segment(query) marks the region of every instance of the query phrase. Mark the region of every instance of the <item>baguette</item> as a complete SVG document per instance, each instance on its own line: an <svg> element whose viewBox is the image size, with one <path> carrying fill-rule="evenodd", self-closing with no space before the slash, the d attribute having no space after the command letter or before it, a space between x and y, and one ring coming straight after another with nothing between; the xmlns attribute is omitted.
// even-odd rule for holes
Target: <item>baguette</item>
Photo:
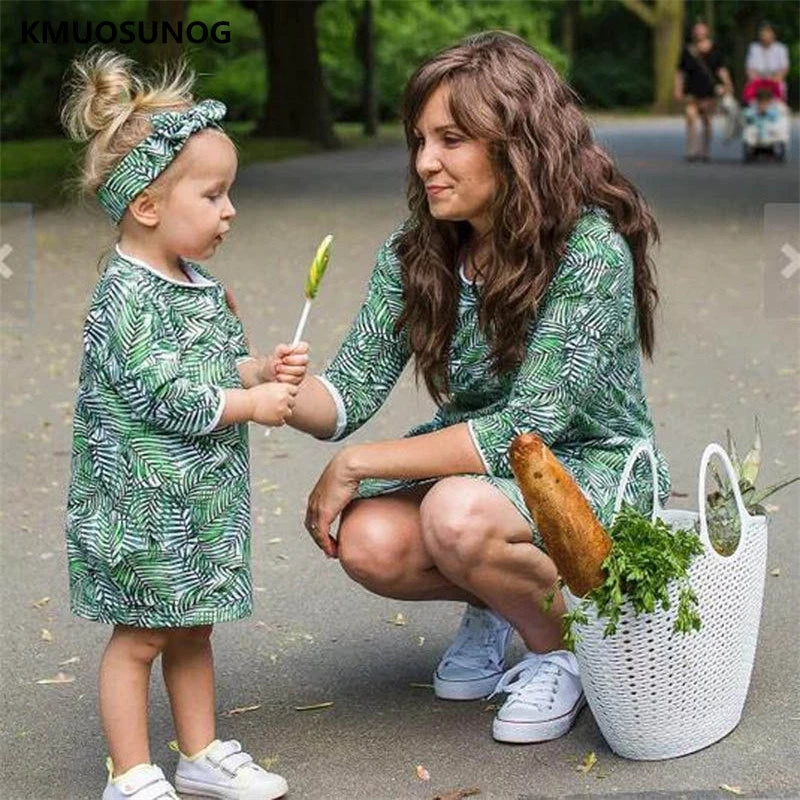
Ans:
<svg viewBox="0 0 800 800"><path fill-rule="evenodd" d="M575 481L537 434L528 433L519 435L512 441L510 452L511 466L526 503L550 555L569 590L576 596L581 597L604 582L605 576L601 566L613 543Z"/></svg>

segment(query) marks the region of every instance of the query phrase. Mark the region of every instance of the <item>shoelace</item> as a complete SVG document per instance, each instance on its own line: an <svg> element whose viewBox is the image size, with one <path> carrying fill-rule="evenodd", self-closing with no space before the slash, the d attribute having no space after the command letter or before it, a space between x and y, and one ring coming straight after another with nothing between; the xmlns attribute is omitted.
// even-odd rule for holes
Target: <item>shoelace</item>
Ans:
<svg viewBox="0 0 800 800"><path fill-rule="evenodd" d="M517 700L541 709L550 708L556 695L556 688L561 671L577 676L579 674L567 656L560 653L550 653L542 655L530 652L525 658L503 675L490 697L503 693L508 694L511 701Z"/></svg>
<svg viewBox="0 0 800 800"><path fill-rule="evenodd" d="M503 656L500 650L497 629L492 625L486 614L476 609L469 607L455 640L445 653L442 660L466 668L472 668L477 660L489 668L500 670Z"/></svg>

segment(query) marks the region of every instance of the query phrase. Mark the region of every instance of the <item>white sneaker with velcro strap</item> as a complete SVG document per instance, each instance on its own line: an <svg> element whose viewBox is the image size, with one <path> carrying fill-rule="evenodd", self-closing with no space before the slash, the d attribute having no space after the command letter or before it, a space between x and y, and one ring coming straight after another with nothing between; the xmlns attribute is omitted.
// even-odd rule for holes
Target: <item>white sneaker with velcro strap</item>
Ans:
<svg viewBox="0 0 800 800"><path fill-rule="evenodd" d="M107 759L107 764L109 775L108 783L102 795L102 800L179 800L174 788L166 779L160 768L152 764L140 764L135 766L116 778L112 778L113 770L111 759Z"/></svg>
<svg viewBox="0 0 800 800"><path fill-rule="evenodd" d="M243 751L239 742L235 740L224 741L216 740L191 758L181 753L175 779L175 786L182 795L195 795L222 800L275 800L288 793L288 785L283 777L265 770L253 762L252 757Z"/></svg>

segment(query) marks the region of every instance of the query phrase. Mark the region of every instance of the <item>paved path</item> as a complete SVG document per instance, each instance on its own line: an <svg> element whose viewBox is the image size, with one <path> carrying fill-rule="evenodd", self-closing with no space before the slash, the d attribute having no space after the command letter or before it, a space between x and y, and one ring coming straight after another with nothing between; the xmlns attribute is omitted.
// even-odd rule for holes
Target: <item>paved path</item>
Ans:
<svg viewBox="0 0 800 800"><path fill-rule="evenodd" d="M747 797L800 797L797 643L799 493L795 487L776 498L770 533L769 568L780 568L780 577L768 577L760 646L744 721L724 742L697 754L660 764L620 760L608 750L588 710L567 738L530 748L493 744L487 702L440 703L423 687L457 624L460 608L446 603L406 604L373 597L346 579L337 564L321 557L301 529L304 497L335 448L283 429L267 439L252 431L256 612L248 622L219 626L216 636L220 736L240 738L257 759L266 759L289 778L293 797L305 800L413 800L451 788L477 786L486 800L598 796L672 798L728 798L719 785L741 786ZM104 750L96 710L95 670L107 630L69 616L62 525L80 327L99 254L113 239L103 219L85 210L43 212L35 217L36 272L29 297L22 228L24 221L6 214L3 236L17 243L13 275L3 283L1 600L2 752L0 796L8 800L91 800L101 795ZM732 427L743 447L749 440L754 412L763 422L766 482L798 471L798 328L781 309L799 276L776 288L764 276L776 257L761 244L763 204L798 202L796 147L788 165L759 164L745 167L720 146L711 165L687 165L681 161L682 133L679 120L605 121L597 131L654 205L664 237L658 256L662 301L656 362L646 367L646 384L660 443L671 461L678 504L695 507L696 468L703 445ZM318 366L332 354L359 302L377 246L402 218L404 153L394 147L320 155L246 169L237 188L238 220L234 235L212 268L236 290L252 340L265 346L291 335L300 309L305 269L317 241L329 230L337 235L333 261L307 330ZM361 439L398 435L431 407L406 376L379 417L357 435ZM175 759L166 744L173 736L160 679L153 680L153 759L170 770ZM35 685L60 669L76 677L69 685ZM595 751L599 763L586 777L574 768L588 751ZM327 710L298 712L296 706L333 701ZM430 770L429 784L414 777L418 763ZM259 709L229 717L225 712L253 704ZM400 612L408 624L391 624Z"/></svg>

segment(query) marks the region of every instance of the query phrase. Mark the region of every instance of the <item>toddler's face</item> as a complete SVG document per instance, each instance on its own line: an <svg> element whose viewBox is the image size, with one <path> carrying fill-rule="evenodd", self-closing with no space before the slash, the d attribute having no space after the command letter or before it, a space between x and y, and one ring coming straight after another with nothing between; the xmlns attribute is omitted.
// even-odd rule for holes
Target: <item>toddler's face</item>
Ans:
<svg viewBox="0 0 800 800"><path fill-rule="evenodd" d="M212 256L229 230L236 212L229 197L229 192L235 179L237 164L235 148L227 137L215 130L206 130L192 136L179 156L182 161L179 175L162 202L159 218L158 235L168 252L192 260L204 260Z"/></svg>

